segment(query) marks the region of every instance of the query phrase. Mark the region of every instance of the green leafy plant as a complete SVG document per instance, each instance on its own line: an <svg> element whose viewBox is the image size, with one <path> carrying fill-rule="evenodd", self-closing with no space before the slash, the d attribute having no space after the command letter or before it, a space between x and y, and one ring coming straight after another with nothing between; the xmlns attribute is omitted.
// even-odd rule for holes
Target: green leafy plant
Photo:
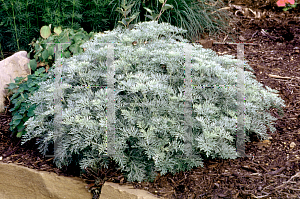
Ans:
<svg viewBox="0 0 300 199"><path fill-rule="evenodd" d="M43 0L39 1L35 0L0 0L1 25L4 27L1 27L0 32L3 35L4 39L1 38L2 46L5 51L14 52L21 50L29 51L28 43L35 37L39 36L40 27L41 27L47 24L52 24L55 26L62 26L64 29L69 28L76 30L82 27L80 23L84 24L82 12L95 14L99 10L89 9L90 10L85 9L86 0L67 0L53 1ZM101 19L93 19L95 23ZM97 3L94 0L93 3ZM104 7L107 4L103 4Z"/></svg>
<svg viewBox="0 0 300 199"><path fill-rule="evenodd" d="M80 28L80 23L82 20L82 16L83 16L81 11L85 9L83 5L84 1L80 0L62 0L58 1L45 1L43 2L45 9L44 7L45 12L42 16L43 20L44 23L49 24L54 24L55 26L59 26L63 27L63 26L76 30Z"/></svg>
<svg viewBox="0 0 300 199"><path fill-rule="evenodd" d="M139 14L139 12L137 12L130 17L128 17L128 15L131 11L131 9L134 4L134 1L133 4L126 6L126 0L123 0L122 8L119 7L115 10L117 11L123 15L125 17L121 20L123 21L117 21L122 24L123 24L125 28L128 28L130 22L134 20Z"/></svg>
<svg viewBox="0 0 300 199"><path fill-rule="evenodd" d="M102 32L106 30L111 30L117 26L122 19L120 19L120 13L114 12L117 7L123 8L121 7L123 0L62 0L58 1L38 0L0 0L0 25L3 24L0 29L0 40L3 51L10 52L16 52L20 50L29 51L28 43L35 37L39 36L40 27L50 24L64 28L70 28L76 30L81 27L88 32ZM208 32L210 37L213 34L218 34L222 32L228 34L230 39L234 40L229 33L232 29L229 25L230 18L222 1L213 2L206 0L168 0L168 5L172 5L174 8L163 11L161 5L162 0L136 0L134 5L131 9L130 13L138 13L141 14L134 19L134 23L140 22L152 17L151 13L161 22L167 22L175 26L189 30L185 37L192 41L196 41L199 36ZM156 17L159 12L165 13L160 17ZM126 20L122 22L127 25ZM128 3L132 5L132 0ZM163 9L167 8L166 4ZM143 9L144 7L150 10Z"/></svg>
<svg viewBox="0 0 300 199"><path fill-rule="evenodd" d="M124 18L123 17L122 21L117 21L122 24L123 24L125 28L128 28L130 23L138 16L140 12L137 12L130 17L128 17L128 15L131 11L131 9L134 5L135 2L133 2L133 4L126 6L126 0L123 0L122 8L120 8L118 7L116 11L117 11L122 14ZM161 4L162 3L163 4L161 10L159 14L155 14L154 11L153 11L148 8L144 7L144 9L148 11L151 15L144 15L147 17L151 19L152 20L159 20L159 19L161 15L165 10L173 8L173 6L165 3L167 0L164 3L164 0L159 0ZM130 26L133 27L133 26L134 25Z"/></svg>
<svg viewBox="0 0 300 199"><path fill-rule="evenodd" d="M94 32L102 32L106 30L112 30L114 27L114 19L113 15L116 13L111 11L113 10L111 3L111 0L99 0L89 1L89 0L82 3L85 7L85 12L83 12L83 17L81 25L87 32L93 31Z"/></svg>
<svg viewBox="0 0 300 199"><path fill-rule="evenodd" d="M39 68L34 74L26 76L28 77L27 81L22 81L26 78L19 77L15 78L15 83L10 83L7 89L15 93L10 97L10 101L14 106L13 108L9 110L12 114L12 121L8 124L10 124L10 129L12 132L12 136L16 134L16 137L20 137L26 133L25 127L24 124L30 117L34 116L34 111L36 107L37 106L26 101L27 98L39 88L39 83L42 82L46 81L49 77L47 73L43 73L46 71L45 70L44 68Z"/></svg>
<svg viewBox="0 0 300 199"><path fill-rule="evenodd" d="M119 26L112 31L107 31L103 34L96 34L94 39L85 43L81 47L87 48L85 52L69 58L63 59L57 64L62 65L62 119L59 127L55 125L54 117L56 113L54 108L56 104L51 96L55 92L53 79L42 82L39 89L27 101L38 106L34 111L35 117L30 117L25 124L27 132L22 138L21 144L39 136L39 151L45 155L51 142L56 142L55 156L54 161L59 168L63 165L68 165L71 161L79 162L81 169L102 167L104 159L113 159L126 174L128 181L154 180L158 171L163 175L169 172L173 173L189 170L195 166L203 166L202 158L238 158L234 141L236 137L236 119L237 115L236 82L237 73L236 66L240 61L228 55L219 56L212 50L203 48L197 44L191 45L179 35L187 31L165 23L154 21L135 24L132 30L125 29ZM275 91L268 87L264 88L255 78L252 67L245 63L244 67L251 71L245 71L245 123L246 141L250 141L249 135L256 134L262 140L268 138L267 127L273 132L275 131L272 121L277 120L267 111L271 108L280 108L285 105L283 100L279 98ZM184 94L186 88L185 81L187 70L185 66L186 55L185 48L190 48L191 62L191 76L193 85L199 85L192 89L190 100ZM108 122L113 122L115 127L114 144L115 153L110 155L105 143L108 139L107 126ZM191 134L187 135L184 118L184 103L187 101L191 102ZM110 48L105 43L114 43L114 60L115 74L109 73L110 69L107 64ZM114 104L115 121L108 121L106 116L114 113L109 111L110 102ZM108 74L113 75L113 88L109 88L109 78ZM114 99L110 98L109 91L114 90ZM75 159L71 158L76 154L80 154L81 158ZM211 85L227 85L217 87ZM53 71L49 72L54 75Z"/></svg>
<svg viewBox="0 0 300 199"><path fill-rule="evenodd" d="M8 92L14 94L9 98L14 107L9 110L12 114L12 120L10 124L10 130L12 131L12 135L16 135L16 137L20 137L26 133L24 124L28 119L30 117L34 116L33 112L36 106L24 101L39 88L39 83L46 81L49 77L47 73L52 66L54 62L54 44L47 44L48 42L57 43L63 43L68 42L70 43L62 46L62 55L57 55L66 58L81 53L85 50L79 46L93 37L94 33L92 31L89 35L84 31L82 29L78 30L66 29L62 31L60 27L54 27L54 32L51 36L51 24L48 26L42 26L40 33L43 39L36 40L34 39L31 44L33 47L28 55L30 58L30 53L34 53L34 59L30 59L29 66L34 73L34 74L28 76L28 81L23 81L25 78L16 77L15 83L10 83L8 87ZM43 67L38 69L37 67Z"/></svg>
<svg viewBox="0 0 300 199"><path fill-rule="evenodd" d="M28 54L29 58L33 52L35 54L34 59L30 59L29 66L34 72L39 64L41 66L47 66L46 70L51 67L54 61L54 50L55 44L46 44L49 43L65 43L69 42L69 44L62 44L62 57L67 58L73 55L84 52L84 50L79 46L89 39L93 38L94 33L90 32L89 34L82 29L76 30L70 29L68 28L62 31L60 27L54 27L54 33L50 37L51 31L51 24L48 26L42 26L40 33L43 39L36 40L34 38L30 44L33 47Z"/></svg>
<svg viewBox="0 0 300 199"><path fill-rule="evenodd" d="M149 12L151 15L144 15L147 17L152 20L156 20L158 21L160 17L163 13L165 11L169 9L172 9L173 7L172 5L166 4L167 0L163 1L165 0L159 0L159 2L163 4L162 7L162 8L159 14L154 13L154 11L153 11L148 8L144 7L145 11L146 9L148 13Z"/></svg>
<svg viewBox="0 0 300 199"><path fill-rule="evenodd" d="M9 17L12 30L10 31L14 32L14 38L16 42L15 44L17 45L18 51L20 47L19 44L19 39L20 41L19 35L21 34L17 32L19 31L16 31L20 28L17 28L16 16L15 9L18 9L18 5L17 7L15 3L14 5L14 1L9 1L8 4L10 4L12 8L12 13L10 14L8 10L9 10L9 5L5 4L8 3L3 1L5 0L1 0L2 2L3 7L7 13L7 14ZM2 21L1 25L2 25L5 23ZM13 24L12 22L13 20Z"/></svg>
<svg viewBox="0 0 300 199"><path fill-rule="evenodd" d="M217 34L222 33L226 33L234 42L234 40L230 33L232 29L229 25L230 20L230 16L228 12L225 7L226 7L222 1L218 1L196 0L167 0L168 4L161 9L161 3L166 1L158 0L137 0L133 1L128 1L129 5L135 4L130 8L130 13L139 13L139 15L133 19L135 23L146 21L148 19L152 20L156 18L160 22L167 22L177 27L181 27L189 31L185 33L182 36L187 39L194 42L202 36L207 34L211 37ZM111 0L111 4L115 9L120 5L124 5L124 0ZM114 28L116 28L120 20L120 17L113 15L110 17L115 20L115 24ZM157 13L165 13L159 17L158 17ZM124 8L121 18L124 17ZM131 20L129 16L128 21ZM150 12L150 15L146 14ZM126 24L124 20L124 24Z"/></svg>

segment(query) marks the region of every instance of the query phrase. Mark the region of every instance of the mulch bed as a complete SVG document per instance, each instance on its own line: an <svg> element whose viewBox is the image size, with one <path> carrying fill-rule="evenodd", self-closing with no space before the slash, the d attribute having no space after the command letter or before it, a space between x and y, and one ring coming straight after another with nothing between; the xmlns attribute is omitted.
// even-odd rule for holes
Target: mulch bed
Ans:
<svg viewBox="0 0 300 199"><path fill-rule="evenodd" d="M144 189L155 195L171 199L176 198L259 198L300 198L300 174L299 170L300 134L299 124L300 114L300 83L300 17L299 10L285 13L275 12L261 19L242 15L235 18L236 25L232 25L236 34L237 41L245 42L252 42L258 45L245 45L245 58L254 70L257 80L264 85L277 90L287 106L283 109L285 113L282 117L278 116L273 109L269 110L272 116L278 118L275 125L277 131L273 133L269 132L270 140L260 141L254 136L252 142L245 144L245 150L248 157L224 160L220 159L204 159L204 168L195 168L190 171L183 172L173 175L169 173L163 176L158 176L153 183L127 183L120 171L115 171L113 163L110 167L110 172L104 169L96 172L90 171L82 177L88 181L90 190L99 189L105 180L125 184L130 184L139 189ZM9 125L12 115L8 112L0 115L0 156L2 156L2 162L13 162L34 169L54 172L60 175L69 176L80 176L80 171L74 164L59 170L52 162L52 158L45 158L38 152L34 139L22 146L19 139L10 136ZM215 44L211 48L220 54L230 54L236 56L236 45L222 44ZM225 35L219 37L218 43L224 40ZM95 183L96 178L102 178L101 182Z"/></svg>

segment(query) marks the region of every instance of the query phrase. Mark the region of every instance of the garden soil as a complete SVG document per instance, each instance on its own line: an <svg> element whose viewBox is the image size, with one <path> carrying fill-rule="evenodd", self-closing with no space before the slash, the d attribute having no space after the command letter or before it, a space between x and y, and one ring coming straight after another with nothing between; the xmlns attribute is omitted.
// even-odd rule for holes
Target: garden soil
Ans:
<svg viewBox="0 0 300 199"><path fill-rule="evenodd" d="M111 164L108 170L104 169L97 171L87 169L85 174L81 176L88 183L91 190L100 189L105 180L123 184L130 184L139 189L144 189L158 196L162 196L166 198L198 198L300 198L300 173L299 169L300 155L300 83L300 23L299 6L294 10L285 12L268 9L261 15L257 12L248 11L249 5L231 5L229 10L233 17L231 23L232 31L236 42L249 43L244 45L244 55L250 66L254 69L257 80L264 85L279 91L279 96L284 100L286 105L283 116L277 115L274 109L270 109L271 115L279 119L275 122L276 132L272 133L268 131L269 139L261 142L255 137L251 137L252 142L244 144L247 157L235 159L208 159L204 160L204 167L194 168L190 171L183 172L173 175L169 173L163 176L158 176L153 183L128 183L121 173L115 170L115 164ZM0 115L0 156L2 156L2 162L13 162L34 169L52 172L66 176L80 176L80 170L74 165L60 169L56 168L52 162L53 158L45 158L38 152L34 139L22 146L19 139L10 137L9 124L11 120L11 115L9 111ZM230 44L217 44L217 42L231 41L227 35L222 34L214 38L205 37L200 39L213 39L208 46L220 55L230 54L236 57L237 51L236 45ZM8 57L14 52L4 54ZM100 181L94 181L97 177ZM94 198L98 197L95 193ZM5 102L9 105L9 101Z"/></svg>

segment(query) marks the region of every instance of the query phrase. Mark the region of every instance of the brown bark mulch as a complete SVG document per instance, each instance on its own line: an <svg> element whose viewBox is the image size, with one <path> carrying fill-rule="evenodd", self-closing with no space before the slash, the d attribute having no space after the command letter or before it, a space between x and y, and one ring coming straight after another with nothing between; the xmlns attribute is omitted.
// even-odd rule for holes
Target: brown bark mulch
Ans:
<svg viewBox="0 0 300 199"><path fill-rule="evenodd" d="M285 113L282 117L278 116L273 109L269 110L273 116L279 118L276 122L275 126L277 130L274 134L269 131L270 140L260 141L255 137L251 137L253 142L246 143L245 150L248 157L224 160L220 159L210 159L204 160L204 168L195 168L190 171L183 172L173 175L169 173L163 176L158 176L154 182L130 183L126 182L120 171L115 171L113 163L110 167L110 171L103 170L95 172L90 170L83 179L89 179L89 189L98 189L105 180L125 184L130 184L139 189L144 189L155 195L171 199L176 198L192 199L204 198L300 198L300 173L299 169L300 153L300 131L299 127L300 111L300 23L299 11L286 13L278 12L269 13L265 17L257 18L232 9L232 13L237 15L232 27L239 42L252 42L257 45L245 45L245 58L254 70L257 80L264 85L277 90L287 106L283 109ZM10 137L9 124L12 115L8 112L0 115L0 156L2 156L2 162L13 162L34 169L48 171L67 176L80 176L80 171L74 164L58 170L52 162L52 158L45 158L38 152L34 139L22 146L20 144L20 139ZM219 54L230 54L236 56L237 45L225 44L213 44L211 48ZM222 35L217 41L222 42L226 35ZM99 181L95 181L97 177Z"/></svg>

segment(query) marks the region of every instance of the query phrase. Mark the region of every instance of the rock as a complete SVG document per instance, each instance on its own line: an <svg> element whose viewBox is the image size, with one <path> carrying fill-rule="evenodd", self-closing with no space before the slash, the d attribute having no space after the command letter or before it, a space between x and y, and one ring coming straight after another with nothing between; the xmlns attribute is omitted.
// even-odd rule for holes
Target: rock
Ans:
<svg viewBox="0 0 300 199"><path fill-rule="evenodd" d="M14 82L16 82L13 80L17 77L26 77L25 81L26 79L27 81L27 77L30 73L30 69L28 68L28 64L30 60L27 56L27 52L25 51L20 51L1 61L0 62L0 113L4 111L4 107L5 97L8 96L8 90L3 88L7 88L9 83Z"/></svg>
<svg viewBox="0 0 300 199"><path fill-rule="evenodd" d="M98 199L155 199L159 198L157 197L151 193L150 193L145 190L139 189L137 189L130 185L131 186L125 185L120 185L116 183L109 182L105 182L102 188L100 198ZM164 199L164 197L159 197L162 199Z"/></svg>
<svg viewBox="0 0 300 199"><path fill-rule="evenodd" d="M43 171L38 171L14 164L0 163L0 177L1 181L0 186L0 199L17 199L21 198L32 199L50 199L48 198L57 199L92 199L93 197L92 193L89 193L85 186L87 185L81 178L77 177L71 177L59 176L54 173Z"/></svg>

